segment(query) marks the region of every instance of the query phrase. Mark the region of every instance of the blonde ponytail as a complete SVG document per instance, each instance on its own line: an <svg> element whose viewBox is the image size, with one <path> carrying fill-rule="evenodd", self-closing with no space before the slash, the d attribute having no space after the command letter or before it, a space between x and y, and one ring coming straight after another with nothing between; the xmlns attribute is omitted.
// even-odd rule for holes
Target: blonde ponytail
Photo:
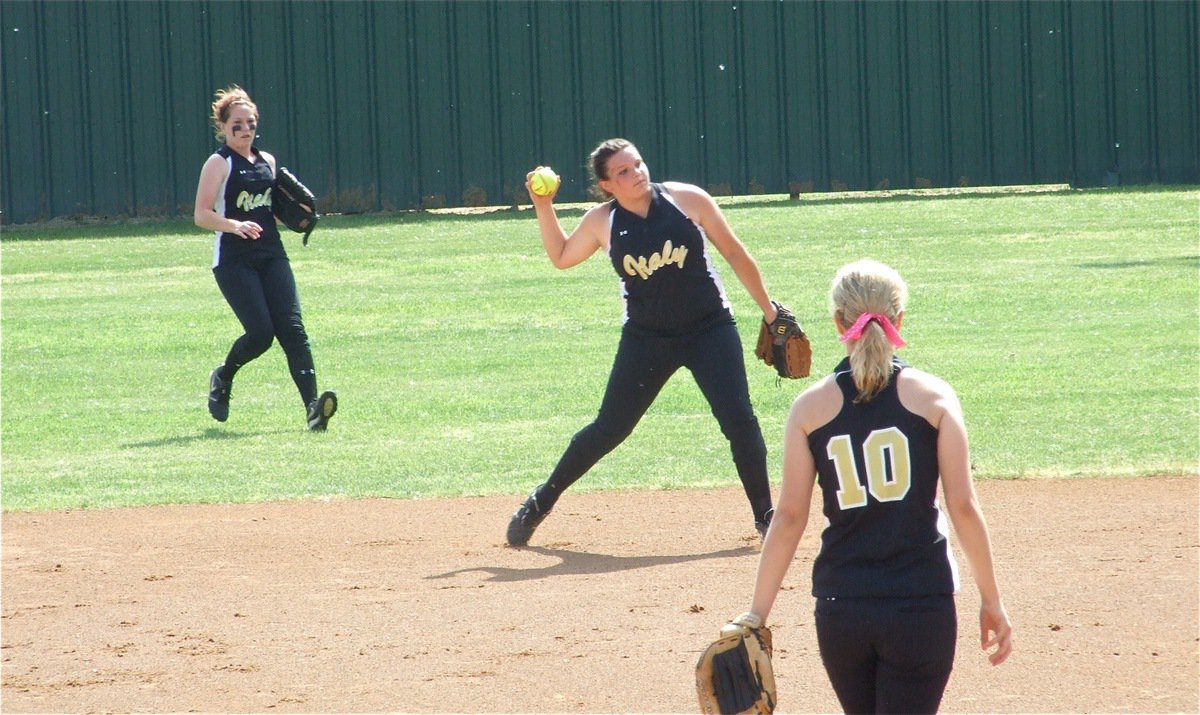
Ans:
<svg viewBox="0 0 1200 715"><path fill-rule="evenodd" d="M895 346L903 344L893 326L898 322L907 301L907 285L895 270L877 261L865 259L844 266L834 278L830 293L831 310L848 333L842 339L849 344L848 353L852 376L859 394L855 402L868 402L887 386L891 378L892 362ZM858 329L850 333L851 325ZM861 317L865 321L858 325Z"/></svg>

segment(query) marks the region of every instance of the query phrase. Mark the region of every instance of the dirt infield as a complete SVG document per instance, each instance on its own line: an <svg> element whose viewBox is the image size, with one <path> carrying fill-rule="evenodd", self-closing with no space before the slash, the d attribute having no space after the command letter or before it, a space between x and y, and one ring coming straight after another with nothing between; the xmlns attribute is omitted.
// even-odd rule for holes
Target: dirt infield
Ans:
<svg viewBox="0 0 1200 715"><path fill-rule="evenodd" d="M2 684L0 706L4 712L648 712L694 712L692 668L700 650L727 618L748 606L758 544L739 488L716 491L567 494L526 550L502 546L504 526L520 498L283 503L2 515ZM978 485L995 543L1002 586L1017 628L1015 653L1008 663L992 669L977 648L977 597L964 560L957 665L943 704L943 712L1195 712L1199 711L1198 479L1177 478L986 481ZM817 535L811 528L772 615L781 713L838 711L817 655L808 582Z"/></svg>

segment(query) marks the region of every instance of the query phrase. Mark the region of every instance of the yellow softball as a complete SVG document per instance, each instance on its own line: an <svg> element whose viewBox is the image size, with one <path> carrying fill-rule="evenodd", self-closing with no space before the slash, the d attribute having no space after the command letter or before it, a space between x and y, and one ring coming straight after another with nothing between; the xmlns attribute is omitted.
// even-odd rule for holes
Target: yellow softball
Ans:
<svg viewBox="0 0 1200 715"><path fill-rule="evenodd" d="M530 187L534 194L541 196L548 196L554 193L558 188L560 184L560 178L550 167L542 166L538 166L534 171L530 179Z"/></svg>

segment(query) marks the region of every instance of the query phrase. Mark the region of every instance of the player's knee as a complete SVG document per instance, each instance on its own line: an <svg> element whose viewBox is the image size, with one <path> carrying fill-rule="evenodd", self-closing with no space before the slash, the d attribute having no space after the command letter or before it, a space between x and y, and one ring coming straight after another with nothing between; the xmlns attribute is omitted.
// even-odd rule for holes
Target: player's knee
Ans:
<svg viewBox="0 0 1200 715"><path fill-rule="evenodd" d="M583 439L591 442L596 445L606 454L620 444L632 433L634 425L626 425L598 419L576 434L575 439Z"/></svg>
<svg viewBox="0 0 1200 715"><path fill-rule="evenodd" d="M272 333L268 332L248 332L246 336L245 346L247 351L254 357L258 357L268 351L272 345L274 340Z"/></svg>
<svg viewBox="0 0 1200 715"><path fill-rule="evenodd" d="M289 332L281 334L278 337L281 348L289 355L300 352L309 351L310 347L307 335L302 331L297 332Z"/></svg>
<svg viewBox="0 0 1200 715"><path fill-rule="evenodd" d="M735 462L764 459L767 453L764 439L759 425L755 417L735 423L722 425L722 430L730 443Z"/></svg>

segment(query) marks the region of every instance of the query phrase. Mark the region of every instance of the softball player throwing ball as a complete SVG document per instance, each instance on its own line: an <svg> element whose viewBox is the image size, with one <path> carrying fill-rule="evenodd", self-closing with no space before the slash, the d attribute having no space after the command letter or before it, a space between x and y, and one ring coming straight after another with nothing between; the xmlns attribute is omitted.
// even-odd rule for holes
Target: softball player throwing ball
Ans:
<svg viewBox="0 0 1200 715"><path fill-rule="evenodd" d="M796 398L787 423L779 504L761 553L750 612L766 620L806 526L815 482L821 486L827 523L813 568L812 591L816 599L815 622L820 654L832 685L846 713L932 713L938 709L955 657L957 618L953 595L960 587L945 517L937 497L939 474L945 506L972 569L981 596L980 629L982 646L995 666L1005 661L1012 649L1012 627L1004 607L993 566L989 534L971 479L967 435L961 407L954 390L943 380L909 366L894 356L894 349L905 344L899 334L908 288L896 271L880 263L866 260L843 266L834 279L830 295L834 323L848 354L835 371Z"/></svg>
<svg viewBox="0 0 1200 715"><path fill-rule="evenodd" d="M709 242L721 253L770 323L776 314L755 261L733 232L711 195L695 185L673 182L653 183L637 148L625 139L609 139L590 154L590 167L599 190L611 200L589 210L568 237L553 208L554 192L542 195L526 179L546 253L556 268L571 268L603 249L620 278L625 309L623 330L597 419L576 433L548 479L533 491L513 515L507 531L507 542L514 546L524 546L563 492L629 435L669 379L681 366L691 370L732 449L732 456L760 534L765 534L773 511L764 440L750 401L742 347L727 297L708 246Z"/></svg>
<svg viewBox="0 0 1200 715"><path fill-rule="evenodd" d="M272 190L275 184L276 161L272 155L254 146L259 117L257 108L243 88L234 86L217 91L210 118L223 145L205 161L198 184L194 213L195 225L215 232L213 273L219 288L246 332L233 343L224 362L210 373L208 406L211 416L221 423L228 419L232 382L238 369L266 352L277 338L287 358L289 369L307 412L308 429L322 432L338 406L335 393L328 391L318 395L314 363L303 322L295 279L272 212Z"/></svg>

